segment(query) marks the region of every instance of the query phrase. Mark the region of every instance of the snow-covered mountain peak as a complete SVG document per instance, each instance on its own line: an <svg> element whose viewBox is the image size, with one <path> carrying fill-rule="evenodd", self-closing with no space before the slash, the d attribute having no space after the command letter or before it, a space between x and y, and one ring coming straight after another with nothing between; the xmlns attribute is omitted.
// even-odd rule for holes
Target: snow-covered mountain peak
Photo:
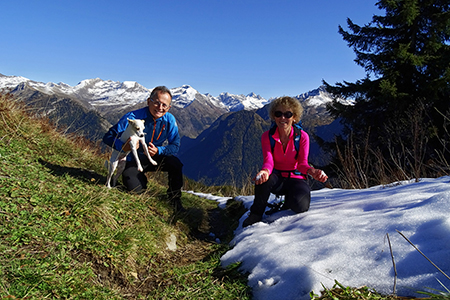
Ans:
<svg viewBox="0 0 450 300"><path fill-rule="evenodd" d="M131 89L134 88L139 87L139 84L137 82L133 81L124 81L122 85L127 89Z"/></svg>
<svg viewBox="0 0 450 300"><path fill-rule="evenodd" d="M242 95L234 95L227 92L223 92L218 97L219 101L223 103L227 108L228 106L230 111L237 111L245 109L247 110L251 110L260 108L269 103L269 101L258 95L251 93L246 96L241 94Z"/></svg>
<svg viewBox="0 0 450 300"><path fill-rule="evenodd" d="M82 81L73 88L72 93L82 99L87 101L94 106L109 106L114 105L126 107L131 106L144 101L148 98L150 91L135 81L127 81L123 82L108 80L103 80L99 78L87 79Z"/></svg>
<svg viewBox="0 0 450 300"><path fill-rule="evenodd" d="M90 86L94 86L97 82L103 81L99 78L94 78L96 79L87 79L83 80L80 82L75 86L73 88L76 92L76 90L80 90Z"/></svg>
<svg viewBox="0 0 450 300"><path fill-rule="evenodd" d="M177 106L175 107L183 108L189 106L196 98L197 93L198 95L198 91L188 85L183 85L183 86L176 88L174 88L170 90L172 94L172 105Z"/></svg>
<svg viewBox="0 0 450 300"><path fill-rule="evenodd" d="M326 106L326 104L333 101L333 96L329 93L326 91L325 86L320 86L320 87L311 91L295 96L300 102L304 103L309 106L316 107L322 106ZM347 105L351 105L353 101L347 100L339 99L340 102Z"/></svg>
<svg viewBox="0 0 450 300"><path fill-rule="evenodd" d="M14 88L18 85L24 82L30 81L30 79L20 76L8 76L1 74L0 75L0 89L7 89Z"/></svg>

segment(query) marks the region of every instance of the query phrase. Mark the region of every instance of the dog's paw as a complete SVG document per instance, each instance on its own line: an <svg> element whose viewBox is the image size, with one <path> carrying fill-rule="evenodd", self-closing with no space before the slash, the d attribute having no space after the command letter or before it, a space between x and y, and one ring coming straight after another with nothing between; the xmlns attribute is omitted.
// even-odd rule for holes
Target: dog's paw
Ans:
<svg viewBox="0 0 450 300"><path fill-rule="evenodd" d="M153 160L150 161L153 165L157 165L157 162Z"/></svg>

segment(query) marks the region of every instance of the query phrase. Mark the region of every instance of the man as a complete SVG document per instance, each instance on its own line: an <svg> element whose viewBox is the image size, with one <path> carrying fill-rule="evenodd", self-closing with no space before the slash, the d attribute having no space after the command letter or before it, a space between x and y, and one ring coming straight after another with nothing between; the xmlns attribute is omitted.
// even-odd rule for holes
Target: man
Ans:
<svg viewBox="0 0 450 300"><path fill-rule="evenodd" d="M128 155L125 169L122 174L123 183L128 190L137 193L145 191L147 183L147 179L145 172L160 170L168 172L168 197L177 212L185 211L181 203L181 189L183 185L182 164L180 160L175 156L179 150L180 142L180 138L175 117L167 111L170 109L172 97L170 90L164 86L158 86L152 90L150 97L147 100L147 107L130 112L124 115L117 124L110 128L103 138L104 143L120 151L130 151L129 140L125 143L121 142L119 138L128 125L127 118L132 119L141 119L145 121L145 139L151 157L159 164L155 166L151 164L142 149L138 149L138 153L144 172L139 172L135 161L133 155Z"/></svg>

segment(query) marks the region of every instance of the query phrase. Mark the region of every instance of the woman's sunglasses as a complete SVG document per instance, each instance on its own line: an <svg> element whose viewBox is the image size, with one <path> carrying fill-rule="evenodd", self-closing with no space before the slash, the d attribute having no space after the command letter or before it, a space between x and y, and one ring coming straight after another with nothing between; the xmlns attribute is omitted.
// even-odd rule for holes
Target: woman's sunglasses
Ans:
<svg viewBox="0 0 450 300"><path fill-rule="evenodd" d="M279 111L275 111L274 114L275 117L280 118L282 116L283 116L287 119L291 118L293 115L294 114L290 111L287 111L283 113L284 112Z"/></svg>

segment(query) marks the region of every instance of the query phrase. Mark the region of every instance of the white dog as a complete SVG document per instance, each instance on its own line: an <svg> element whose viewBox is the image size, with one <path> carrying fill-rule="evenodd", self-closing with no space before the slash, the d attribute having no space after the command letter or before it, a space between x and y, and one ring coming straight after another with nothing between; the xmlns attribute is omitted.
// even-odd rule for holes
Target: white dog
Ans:
<svg viewBox="0 0 450 300"><path fill-rule="evenodd" d="M143 132L144 128L144 120L134 120L128 119L128 125L125 131L121 134L120 140L125 144L129 138L131 138L130 143L131 151L124 152L113 149L111 156L110 161L106 161L108 172L106 187L111 188L111 178L113 177L112 186L115 186L116 182L118 178L125 168L126 160L127 155L131 152L133 153L139 171L142 172L143 170L142 166L138 157L137 151L137 144L140 143L142 144L144 151L149 160L153 165L157 165L157 162L153 160L148 151L148 147L145 143L145 133ZM113 178L114 171L117 169L116 175Z"/></svg>

